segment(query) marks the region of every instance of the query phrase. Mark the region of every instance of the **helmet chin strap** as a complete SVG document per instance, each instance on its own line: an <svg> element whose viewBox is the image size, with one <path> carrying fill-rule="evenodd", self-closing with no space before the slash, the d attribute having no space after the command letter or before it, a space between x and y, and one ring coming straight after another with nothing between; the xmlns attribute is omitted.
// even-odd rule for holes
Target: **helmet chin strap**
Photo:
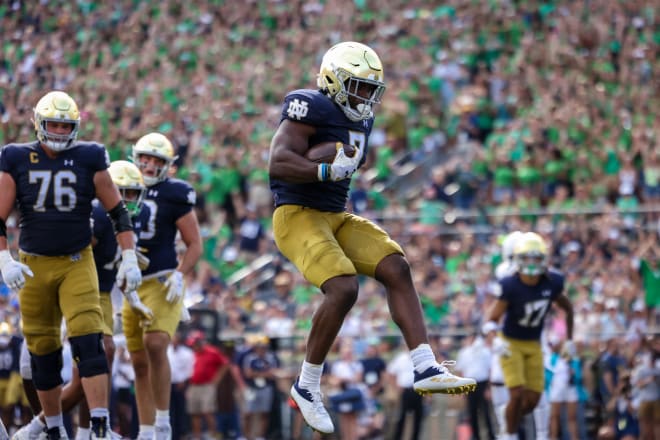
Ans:
<svg viewBox="0 0 660 440"><path fill-rule="evenodd" d="M372 111L371 109L371 105L362 103L360 105L359 103L356 107L359 113L364 114L370 115Z"/></svg>
<svg viewBox="0 0 660 440"><path fill-rule="evenodd" d="M46 146L52 150L58 152L64 151L68 148L70 144L70 140L64 141L55 141L47 138L45 142Z"/></svg>

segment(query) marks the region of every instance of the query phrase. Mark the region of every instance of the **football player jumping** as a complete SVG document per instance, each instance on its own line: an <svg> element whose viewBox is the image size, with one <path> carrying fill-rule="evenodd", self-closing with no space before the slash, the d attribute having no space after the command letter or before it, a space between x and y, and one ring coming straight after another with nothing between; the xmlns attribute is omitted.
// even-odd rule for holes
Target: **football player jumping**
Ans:
<svg viewBox="0 0 660 440"><path fill-rule="evenodd" d="M98 198L110 216L122 254L121 262L117 274L117 283L131 290L137 289L142 279L138 265L130 216L108 171L109 161L105 148L100 144L76 140L80 124L80 114L75 101L65 92L53 91L41 98L34 109L34 125L38 141L22 144L8 144L0 152L0 268L4 280L11 288L18 290L23 329L33 365L33 379L46 419L49 439L66 438L62 415L61 400L62 380L59 366L62 362L60 331L62 316L66 321L69 338L91 414L91 439L110 438L108 426L108 367L102 342L103 321L99 298L99 287L92 253L90 219L93 198ZM5 222L16 202L20 216L19 261L14 260L7 247Z"/></svg>
<svg viewBox="0 0 660 440"><path fill-rule="evenodd" d="M269 168L270 184L276 207L273 217L273 231L277 247L301 272L308 280L323 290L324 300L315 313L307 343L306 356L299 376L291 388L291 396L301 410L304 420L314 429L323 433L334 433L334 426L323 404L320 383L323 364L345 318L358 296L358 274L373 277L385 286L390 313L395 323L400 327L414 364L414 389L420 393L465 393L477 387L474 379L453 376L444 365L438 363L429 343L419 298L412 281L410 267L402 249L384 230L369 220L346 212L346 206L351 176L365 161L369 137L374 121L373 109L380 101L385 89L383 67L377 53L366 45L355 42L342 42L330 48L323 57L317 83L320 90L295 90L285 96L280 123L271 143ZM357 152L349 158L340 147L333 162L317 164L303 157L310 147L323 142L337 142L354 146Z"/></svg>
<svg viewBox="0 0 660 440"><path fill-rule="evenodd" d="M124 331L136 376L135 383L140 430L138 439L168 440L172 437L169 415L171 372L167 354L167 348L176 329L182 312L184 291L184 275L192 270L203 252L198 222L194 209L196 195L192 186L181 180L168 177L169 170L176 158L172 144L164 135L154 132L141 137L132 148L133 161L141 170L147 190L144 202L150 209L150 217L140 232L138 244L150 261L144 273L144 282L138 291L139 299L154 313L151 322L145 323L143 315L125 300L122 312ZM175 245L178 232L186 248L179 262Z"/></svg>
<svg viewBox="0 0 660 440"><path fill-rule="evenodd" d="M565 280L561 274L548 269L548 252L546 244L537 233L528 232L519 236L514 245L513 256L516 272L500 280L501 294L488 315L489 322L497 324L504 315L501 336L500 362L504 377L504 382L509 391L509 401L505 409L506 427L501 440L516 439L519 426L523 416L532 412L538 403L544 388L544 369L541 336L545 317L553 302L566 312L567 341L565 346L567 351L574 352L575 348L572 342L573 324L573 308L568 298L563 293Z"/></svg>

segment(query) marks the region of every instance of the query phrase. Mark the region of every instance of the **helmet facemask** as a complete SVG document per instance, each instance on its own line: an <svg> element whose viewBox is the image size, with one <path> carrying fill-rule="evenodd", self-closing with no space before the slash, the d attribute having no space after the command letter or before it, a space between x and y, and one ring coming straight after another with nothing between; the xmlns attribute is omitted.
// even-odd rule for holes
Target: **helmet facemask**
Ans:
<svg viewBox="0 0 660 440"><path fill-rule="evenodd" d="M120 193L126 207L131 217L138 215L141 209L146 189L142 187L118 187Z"/></svg>
<svg viewBox="0 0 660 440"><path fill-rule="evenodd" d="M528 252L514 255L514 260L519 273L530 276L537 276L542 274L545 272L547 265L547 256L540 252Z"/></svg>
<svg viewBox="0 0 660 440"><path fill-rule="evenodd" d="M164 180L168 175L170 167L174 160L173 158L167 158L157 155L153 154L139 153L135 153L133 159L134 162L138 167L142 173L142 174L146 187L152 186ZM150 176L145 173L145 171L148 166L147 164L140 161L140 156L144 156L151 156L155 157L164 161L164 164L162 166L158 166L154 165L156 169L156 176Z"/></svg>
<svg viewBox="0 0 660 440"><path fill-rule="evenodd" d="M352 76L350 73L338 67L335 73L341 84L340 90L334 97L335 102L340 105L343 111L348 118L354 122L371 118L373 117L373 106L380 103L385 89L384 84L379 81ZM373 90L369 97L363 97L359 92L360 88L366 86ZM354 107L351 103L357 103Z"/></svg>
<svg viewBox="0 0 660 440"><path fill-rule="evenodd" d="M60 152L70 148L77 137L79 129L79 121L73 120L67 120L48 118L44 118L37 114L35 117L35 125L37 129L37 139L53 151ZM47 131L47 122L68 123L72 125L72 129L70 133L64 134L59 134Z"/></svg>

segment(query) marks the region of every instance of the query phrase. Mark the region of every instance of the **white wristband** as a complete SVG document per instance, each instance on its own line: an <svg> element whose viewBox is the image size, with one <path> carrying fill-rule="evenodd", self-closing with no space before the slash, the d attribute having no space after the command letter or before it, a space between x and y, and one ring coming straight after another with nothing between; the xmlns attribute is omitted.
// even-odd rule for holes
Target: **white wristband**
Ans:
<svg viewBox="0 0 660 440"><path fill-rule="evenodd" d="M137 257L136 253L134 249L126 249L122 251L122 261L134 261L137 265Z"/></svg>
<svg viewBox="0 0 660 440"><path fill-rule="evenodd" d="M9 250L5 249L0 251L0 268L4 267L4 266L12 261L14 261L12 256Z"/></svg>

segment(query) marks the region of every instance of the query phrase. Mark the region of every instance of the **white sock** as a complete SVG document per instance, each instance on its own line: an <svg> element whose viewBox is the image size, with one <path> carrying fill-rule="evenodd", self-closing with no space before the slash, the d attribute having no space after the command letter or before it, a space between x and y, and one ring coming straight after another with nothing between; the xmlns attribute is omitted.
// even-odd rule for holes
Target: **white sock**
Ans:
<svg viewBox="0 0 660 440"><path fill-rule="evenodd" d="M313 364L303 361L302 367L299 379L299 386L302 388L307 389L311 391L320 391L320 385L321 377L323 369L323 365Z"/></svg>
<svg viewBox="0 0 660 440"><path fill-rule="evenodd" d="M157 408L156 412L155 421L155 425L161 426L170 424L170 419L169 410L158 410Z"/></svg>
<svg viewBox="0 0 660 440"><path fill-rule="evenodd" d="M139 425L139 428L138 439L149 439L149 440L153 439L154 433L154 426L152 425Z"/></svg>
<svg viewBox="0 0 660 440"><path fill-rule="evenodd" d="M46 425L49 429L55 427L63 427L64 425L63 419L63 415L64 414L60 413L54 416L49 416L45 417Z"/></svg>
<svg viewBox="0 0 660 440"><path fill-rule="evenodd" d="M30 434L34 434L36 438L37 435L43 431L46 426L44 422L43 423L39 417L40 416L35 416L30 422L29 424L28 431Z"/></svg>
<svg viewBox="0 0 660 440"><path fill-rule="evenodd" d="M410 355L415 369L418 373L422 373L428 368L432 366L437 363L435 356L429 344L425 343L418 346L418 347L410 351Z"/></svg>
<svg viewBox="0 0 660 440"><path fill-rule="evenodd" d="M75 440L88 440L90 437L90 429L88 428L79 427L76 434Z"/></svg>

